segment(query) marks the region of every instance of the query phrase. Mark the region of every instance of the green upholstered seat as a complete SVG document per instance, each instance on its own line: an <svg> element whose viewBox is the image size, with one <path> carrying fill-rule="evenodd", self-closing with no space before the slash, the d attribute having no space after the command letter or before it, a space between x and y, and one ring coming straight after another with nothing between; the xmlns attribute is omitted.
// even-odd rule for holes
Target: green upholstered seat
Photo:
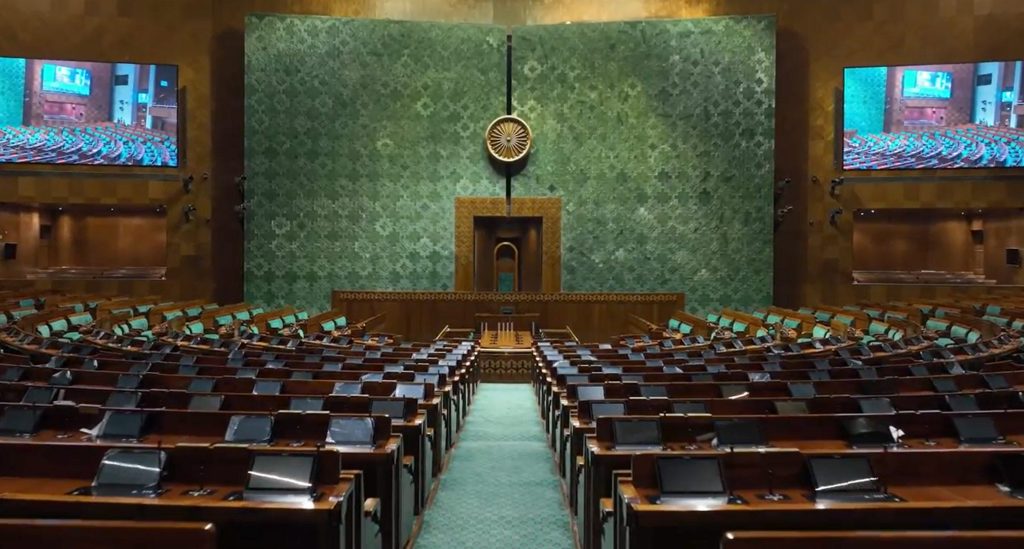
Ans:
<svg viewBox="0 0 1024 549"><path fill-rule="evenodd" d="M842 314L837 314L833 319L847 326L851 326L854 322L854 318L852 315Z"/></svg>
<svg viewBox="0 0 1024 549"><path fill-rule="evenodd" d="M969 331L969 328L962 325L953 324L950 329L950 334L952 338L958 338L962 339L966 338Z"/></svg>
<svg viewBox="0 0 1024 549"><path fill-rule="evenodd" d="M814 314L815 319L820 322L828 322L833 318L833 313L826 311L816 311Z"/></svg>
<svg viewBox="0 0 1024 549"><path fill-rule="evenodd" d="M150 304L144 304L140 305L137 305L135 308L136 311L141 314L144 314L148 312L152 309L154 305Z"/></svg>
<svg viewBox="0 0 1024 549"><path fill-rule="evenodd" d="M307 311L303 310L302 311L298 311L295 315L298 321L305 321L309 319L309 314Z"/></svg>
<svg viewBox="0 0 1024 549"><path fill-rule="evenodd" d="M337 328L343 328L347 326L347 317L343 315L335 319L334 320L335 323Z"/></svg>
<svg viewBox="0 0 1024 549"><path fill-rule="evenodd" d="M864 311L869 317L874 319L878 319L883 317L883 311L876 309L864 309Z"/></svg>
<svg viewBox="0 0 1024 549"><path fill-rule="evenodd" d="M8 324L8 319L6 314L2 312L0 312L0 326L4 326Z"/></svg>
<svg viewBox="0 0 1024 549"><path fill-rule="evenodd" d="M1024 319L1014 319L1011 324L1011 328L1018 331L1024 331Z"/></svg>
<svg viewBox="0 0 1024 549"><path fill-rule="evenodd" d="M754 333L755 337L761 337L770 335L769 331L766 329L762 327L763 328L758 328L755 334Z"/></svg>
<svg viewBox="0 0 1024 549"><path fill-rule="evenodd" d="M999 315L1002 310L1001 306L992 304L985 305L985 311L984 311L986 315Z"/></svg>
<svg viewBox="0 0 1024 549"><path fill-rule="evenodd" d="M250 312L247 310L243 310L234 313L234 318L240 320L247 321L251 319Z"/></svg>
<svg viewBox="0 0 1024 549"><path fill-rule="evenodd" d="M296 323L296 318L294 314L289 314L282 317L282 320L287 327Z"/></svg>
<svg viewBox="0 0 1024 549"><path fill-rule="evenodd" d="M53 320L48 323L50 328L52 332L64 332L68 330L68 320L61 318Z"/></svg>
<svg viewBox="0 0 1024 549"><path fill-rule="evenodd" d="M118 336L122 336L126 334L128 330L127 325L122 323L123 324L117 324L112 327L112 332Z"/></svg>
<svg viewBox="0 0 1024 549"><path fill-rule="evenodd" d="M718 314L712 313L708 313L706 316L706 320L713 323L718 323L720 317Z"/></svg>
<svg viewBox="0 0 1024 549"><path fill-rule="evenodd" d="M766 322L773 325L781 321L782 321L783 317L776 313L770 313L765 318Z"/></svg>
<svg viewBox="0 0 1024 549"><path fill-rule="evenodd" d="M984 316L983 315L983 319L1004 327L1008 325L1011 319L1007 318L988 314Z"/></svg>
<svg viewBox="0 0 1024 549"><path fill-rule="evenodd" d="M329 332L335 329L336 325L333 320L328 320L321 323L321 328L323 332Z"/></svg>
<svg viewBox="0 0 1024 549"><path fill-rule="evenodd" d="M949 327L949 322L945 321L935 318L931 318L926 322L925 327L930 330L938 332L945 332Z"/></svg>
<svg viewBox="0 0 1024 549"><path fill-rule="evenodd" d="M801 320L796 318L785 318L783 321L783 326L787 328L794 329L798 328L801 324Z"/></svg>
<svg viewBox="0 0 1024 549"><path fill-rule="evenodd" d="M693 327L690 323L681 322L678 331L684 335L688 335L692 333Z"/></svg>
<svg viewBox="0 0 1024 549"><path fill-rule="evenodd" d="M830 329L826 326L821 324L816 324L812 329L812 336L819 339L828 337L830 333Z"/></svg>
<svg viewBox="0 0 1024 549"><path fill-rule="evenodd" d="M680 324L681 324L679 320L674 318L670 318L667 325L669 330L674 331L678 331L679 329Z"/></svg>
<svg viewBox="0 0 1024 549"><path fill-rule="evenodd" d="M185 315L189 317L197 317L203 312L203 308L200 306L194 306L192 307L188 307L184 309Z"/></svg>
<svg viewBox="0 0 1024 549"><path fill-rule="evenodd" d="M163 316L165 322L184 315L181 310L172 310L170 311L164 311Z"/></svg>
<svg viewBox="0 0 1024 549"><path fill-rule="evenodd" d="M82 334L76 331L71 331L69 332L65 332L61 337L70 341L74 342L80 340L83 336Z"/></svg>
<svg viewBox="0 0 1024 549"><path fill-rule="evenodd" d="M31 298L26 298L18 301L18 306L21 307L33 307L35 304L35 300Z"/></svg>
<svg viewBox="0 0 1024 549"><path fill-rule="evenodd" d="M746 334L748 327L748 323L738 320L733 323L732 327L732 331L736 334Z"/></svg>
<svg viewBox="0 0 1024 549"><path fill-rule="evenodd" d="M752 315L761 320L765 320L768 316L768 312L764 310L755 310L752 314Z"/></svg>
<svg viewBox="0 0 1024 549"><path fill-rule="evenodd" d="M36 331L39 336L44 337L51 337L51 330L49 326L45 324L41 324L36 327Z"/></svg>
<svg viewBox="0 0 1024 549"><path fill-rule="evenodd" d="M216 303L208 303L201 306L204 311L218 308L220 306Z"/></svg>
<svg viewBox="0 0 1024 549"><path fill-rule="evenodd" d="M219 315L214 318L214 325L217 327L224 326L232 322L233 318L231 314L225 315Z"/></svg>
<svg viewBox="0 0 1024 549"><path fill-rule="evenodd" d="M815 310L809 307L802 307L797 311L801 313L810 315L815 314Z"/></svg>
<svg viewBox="0 0 1024 549"><path fill-rule="evenodd" d="M861 338L861 343L866 345L871 343L877 341L875 337L870 335L866 335Z"/></svg>
<svg viewBox="0 0 1024 549"><path fill-rule="evenodd" d="M981 337L981 333L976 330L972 330L967 333L966 338L967 342L972 344L977 342Z"/></svg>
<svg viewBox="0 0 1024 549"><path fill-rule="evenodd" d="M275 319L270 319L267 323L268 328L275 330L280 330L284 327L284 323L281 318L273 318Z"/></svg>
<svg viewBox="0 0 1024 549"><path fill-rule="evenodd" d="M200 335L205 331L203 323L200 321L193 321L186 324L185 328L185 332L191 335Z"/></svg>
<svg viewBox="0 0 1024 549"><path fill-rule="evenodd" d="M72 309L77 313L82 313L85 309L85 304L79 303L77 303L72 305Z"/></svg>
<svg viewBox="0 0 1024 549"><path fill-rule="evenodd" d="M904 333L902 330L895 327L890 327L890 328L886 335L892 339L897 341L903 339Z"/></svg>
<svg viewBox="0 0 1024 549"><path fill-rule="evenodd" d="M87 325L93 321L92 314L85 312L72 315L71 314L68 318L71 326L76 327Z"/></svg>
<svg viewBox="0 0 1024 549"><path fill-rule="evenodd" d="M255 307L250 310L249 313L253 317L260 314L263 314L265 311L263 307Z"/></svg>
<svg viewBox="0 0 1024 549"><path fill-rule="evenodd" d="M734 318L722 315L717 322L720 327L729 328L734 322Z"/></svg>
<svg viewBox="0 0 1024 549"><path fill-rule="evenodd" d="M135 317L129 320L128 324L129 324L131 330L145 330L149 328L148 323L148 318L139 316L141 317Z"/></svg>
<svg viewBox="0 0 1024 549"><path fill-rule="evenodd" d="M35 309L23 308L10 311L11 314L14 320L20 320L20 319L35 313L37 312Z"/></svg>
<svg viewBox="0 0 1024 549"><path fill-rule="evenodd" d="M940 339L936 340L936 344L943 347L947 347L955 345L955 343L952 339L946 338L938 338Z"/></svg>
<svg viewBox="0 0 1024 549"><path fill-rule="evenodd" d="M890 326L886 323L878 321L872 321L869 325L868 330L868 334L874 336L886 333Z"/></svg>

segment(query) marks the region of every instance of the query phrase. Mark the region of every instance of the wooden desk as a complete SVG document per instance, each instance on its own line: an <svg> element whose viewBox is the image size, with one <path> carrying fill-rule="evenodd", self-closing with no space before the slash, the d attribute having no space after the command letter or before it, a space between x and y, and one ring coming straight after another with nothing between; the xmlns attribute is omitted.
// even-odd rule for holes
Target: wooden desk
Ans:
<svg viewBox="0 0 1024 549"><path fill-rule="evenodd" d="M153 549L217 549L217 533L213 524L202 522L99 521L77 520L22 520L0 519L0 536L6 549L37 549L41 547L59 547L63 549L125 549L146 547Z"/></svg>
<svg viewBox="0 0 1024 549"><path fill-rule="evenodd" d="M722 539L721 549L788 549L794 547L827 547L831 549L908 549L916 547L927 547L931 549L1017 549L1024 546L1024 531L951 531L913 531L749 531L727 532Z"/></svg>

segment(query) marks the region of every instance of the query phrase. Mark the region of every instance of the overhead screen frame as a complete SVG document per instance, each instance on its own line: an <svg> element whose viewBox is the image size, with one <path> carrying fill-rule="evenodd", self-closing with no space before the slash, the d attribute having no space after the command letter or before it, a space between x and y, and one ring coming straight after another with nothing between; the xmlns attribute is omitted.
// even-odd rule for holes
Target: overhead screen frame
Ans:
<svg viewBox="0 0 1024 549"><path fill-rule="evenodd" d="M174 134L174 138L177 149L177 162L173 165L158 166L154 165L106 163L99 164L26 161L22 162L0 161L0 170L7 170L14 166L37 167L46 167L86 175L97 173L108 175L133 177L135 174L123 170L143 170L155 177L175 177L174 173L186 167L185 141L186 131L186 93L181 84L181 65L177 63L158 62L122 59L116 60L85 59L64 57L59 59L53 58L0 55L0 59L21 59L27 62L38 61L42 65L68 63L92 63L109 65L128 64L139 66L145 65L173 67L175 72L174 90L177 115ZM45 91L40 88L40 92L62 94L80 97L86 96L65 92ZM90 74L90 91L95 92L94 75ZM155 95L152 90L148 90L148 99L152 100ZM113 173L102 171L106 169L113 169Z"/></svg>
<svg viewBox="0 0 1024 549"><path fill-rule="evenodd" d="M999 179L1024 177L1024 166L1003 166L937 167L854 168L847 168L845 161L845 128L847 71L854 69L881 68L891 69L902 69L940 65L978 65L982 63L1009 63L1024 62L1024 53L1017 59L1000 59L953 61L948 60L915 62L894 64L876 64L848 65L843 67L839 76L840 84L834 88L833 100L834 110L833 167L849 180L858 181L889 181L912 180L926 177L933 180L948 179ZM955 74L949 98L938 98L916 97L909 99L927 101L950 101L956 97L955 87L956 83ZM1024 76L1018 98L1018 102L1024 102ZM904 91L904 83L902 79L897 83L901 96ZM977 71L972 75L972 85L976 85ZM998 89L998 95L1002 97L1006 90ZM987 171L994 172L991 176L983 173Z"/></svg>

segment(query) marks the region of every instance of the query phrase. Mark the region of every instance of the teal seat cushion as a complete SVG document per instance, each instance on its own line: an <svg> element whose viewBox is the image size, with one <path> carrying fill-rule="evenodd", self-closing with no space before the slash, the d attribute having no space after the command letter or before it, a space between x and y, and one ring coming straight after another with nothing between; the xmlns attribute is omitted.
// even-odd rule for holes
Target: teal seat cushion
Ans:
<svg viewBox="0 0 1024 549"><path fill-rule="evenodd" d="M972 344L977 342L981 337L981 333L976 330L971 330L966 337L967 342Z"/></svg>
<svg viewBox="0 0 1024 549"><path fill-rule="evenodd" d="M347 320L346 316L340 316L334 320L337 327L339 328L343 328L347 326Z"/></svg>
<svg viewBox="0 0 1024 549"><path fill-rule="evenodd" d="M44 337L51 337L51 330L49 326L45 324L41 324L36 327L36 331L39 336Z"/></svg>
<svg viewBox="0 0 1024 549"><path fill-rule="evenodd" d="M185 327L185 332L191 335L198 335L204 333L204 326L202 322L198 321L188 323Z"/></svg>
<svg viewBox="0 0 1024 549"><path fill-rule="evenodd" d="M231 323L233 319L232 315L228 314L229 315L224 315L216 316L214 320L215 326L220 327Z"/></svg>
<svg viewBox="0 0 1024 549"><path fill-rule="evenodd" d="M764 320L766 319L768 315L767 311L761 310L757 310L752 313L755 317L759 319Z"/></svg>
<svg viewBox="0 0 1024 549"><path fill-rule="evenodd" d="M693 329L692 325L688 323L682 323L681 321L679 328L679 332L685 335L687 335L691 333Z"/></svg>
<svg viewBox="0 0 1024 549"><path fill-rule="evenodd" d="M91 313L79 313L69 316L68 320L72 326L82 326L91 323L93 320Z"/></svg>
<svg viewBox="0 0 1024 549"><path fill-rule="evenodd" d="M67 320L63 319L57 319L49 322L49 326L53 332L64 332L68 330L68 324Z"/></svg>
<svg viewBox="0 0 1024 549"><path fill-rule="evenodd" d="M218 308L220 306L216 303L207 303L202 306L203 311L204 310L209 310Z"/></svg>
<svg viewBox="0 0 1024 549"><path fill-rule="evenodd" d="M761 337L770 335L769 331L766 329L762 327L763 328L758 328L755 334L754 333L755 337Z"/></svg>
<svg viewBox="0 0 1024 549"><path fill-rule="evenodd" d="M180 310L173 310L164 312L163 316L165 321L169 321L175 318L182 316L183 312Z"/></svg>
<svg viewBox="0 0 1024 549"><path fill-rule="evenodd" d="M795 329L799 327L801 323L800 319L791 318L787 318L783 320L783 324L786 328Z"/></svg>
<svg viewBox="0 0 1024 549"><path fill-rule="evenodd" d="M1003 317L991 315L984 315L983 319L994 323L1000 326L1006 327L1009 323L1010 319Z"/></svg>
<svg viewBox="0 0 1024 549"><path fill-rule="evenodd" d="M132 330L144 330L148 329L148 319L145 317L135 317L130 319L128 323Z"/></svg>
<svg viewBox="0 0 1024 549"><path fill-rule="evenodd" d="M196 306L190 307L184 309L185 315L189 317L194 317L198 316L202 313L203 309L201 306Z"/></svg>
<svg viewBox="0 0 1024 549"><path fill-rule="evenodd" d="M296 318L300 321L305 321L309 319L309 314L307 311L303 310L304 311L298 311L296 314Z"/></svg>
<svg viewBox="0 0 1024 549"><path fill-rule="evenodd" d="M832 319L833 315L830 311L818 311L814 313L815 319L820 322L828 322Z"/></svg>
<svg viewBox="0 0 1024 549"><path fill-rule="evenodd" d="M886 333L889 327L889 325L883 322L876 321L872 321L869 325L869 329L868 331L869 335L877 335Z"/></svg>
<svg viewBox="0 0 1024 549"><path fill-rule="evenodd" d="M324 332L329 332L335 329L336 325L333 320L328 320L321 323L321 327Z"/></svg>
<svg viewBox="0 0 1024 549"><path fill-rule="evenodd" d="M1019 331L1024 331L1024 319L1017 319L1012 321L1011 325L1012 329Z"/></svg>
<svg viewBox="0 0 1024 549"><path fill-rule="evenodd" d="M246 310L242 310L244 311L239 311L234 314L235 319L246 321L251 319L250 312Z"/></svg>
<svg viewBox="0 0 1024 549"><path fill-rule="evenodd" d="M10 311L12 316L14 320L20 320L20 319L35 313L38 312L33 309L18 309L16 310Z"/></svg>
<svg viewBox="0 0 1024 549"><path fill-rule="evenodd" d="M1002 309L1001 306L989 304L985 309L985 315L999 315Z"/></svg>
<svg viewBox="0 0 1024 549"><path fill-rule="evenodd" d="M934 318L931 318L926 322L925 327L930 330L938 332L945 332L949 326L949 322Z"/></svg>
<svg viewBox="0 0 1024 549"><path fill-rule="evenodd" d="M776 324L784 319L781 315L774 313L769 313L765 319L767 323L772 324Z"/></svg>
<svg viewBox="0 0 1024 549"><path fill-rule="evenodd" d="M35 300L31 298L26 298L18 301L18 306L21 307L31 307L35 305Z"/></svg>
<svg viewBox="0 0 1024 549"><path fill-rule="evenodd" d="M0 312L0 326L4 326L8 324L8 319L5 313Z"/></svg>
<svg viewBox="0 0 1024 549"><path fill-rule="evenodd" d="M812 334L813 338L821 339L828 337L830 331L829 327L820 324L816 324L812 330Z"/></svg>
<svg viewBox="0 0 1024 549"><path fill-rule="evenodd" d="M281 318L275 318L268 321L267 324L268 328L275 330L279 330L283 328L284 324Z"/></svg>
<svg viewBox="0 0 1024 549"><path fill-rule="evenodd" d="M112 331L115 335L119 336L123 336L126 332L125 325L121 324L118 324L113 326Z"/></svg>
<svg viewBox="0 0 1024 549"><path fill-rule="evenodd" d="M248 312L250 316L255 316L261 314L263 314L265 311L263 307L255 307Z"/></svg>
<svg viewBox="0 0 1024 549"><path fill-rule="evenodd" d="M141 314L145 314L153 308L153 304L147 304L143 305L137 305L135 308L136 311Z"/></svg>
<svg viewBox="0 0 1024 549"><path fill-rule="evenodd" d="M950 333L951 337L956 338L966 338L969 331L969 328L962 325L953 324L950 329Z"/></svg>
<svg viewBox="0 0 1024 549"><path fill-rule="evenodd" d="M952 339L946 338L939 338L936 342L939 346L946 347L955 345L955 343Z"/></svg>
<svg viewBox="0 0 1024 549"><path fill-rule="evenodd" d="M668 329L672 331L678 331L681 323L678 319L670 318L668 322Z"/></svg>
<svg viewBox="0 0 1024 549"><path fill-rule="evenodd" d="M802 307L798 309L798 312L805 314L815 314L815 310L809 307Z"/></svg>
<svg viewBox="0 0 1024 549"><path fill-rule="evenodd" d="M203 334L203 337L207 339L215 340L219 340L220 338L219 334L211 333L209 334Z"/></svg>
<svg viewBox="0 0 1024 549"><path fill-rule="evenodd" d="M733 323L732 331L737 334L745 334L748 328L748 324L744 322L738 320Z"/></svg>
<svg viewBox="0 0 1024 549"><path fill-rule="evenodd" d="M70 331L72 332L67 332L62 335L62 337L69 340L73 342L79 340L84 336L80 333L75 331Z"/></svg>
<svg viewBox="0 0 1024 549"><path fill-rule="evenodd" d="M117 315L131 314L133 312L131 308L120 308L118 309L113 309L111 310L111 314L116 316Z"/></svg>
<svg viewBox="0 0 1024 549"><path fill-rule="evenodd" d="M289 314L282 317L282 319L285 325L291 325L295 324L296 320L296 318L294 314Z"/></svg>
<svg viewBox="0 0 1024 549"><path fill-rule="evenodd" d="M709 312L706 316L706 320L710 322L716 323L718 322L720 318L718 314L710 313Z"/></svg>
<svg viewBox="0 0 1024 549"><path fill-rule="evenodd" d="M861 343L864 344L868 344L876 341L876 340L873 336L867 335L863 337L862 336Z"/></svg>
<svg viewBox="0 0 1024 549"><path fill-rule="evenodd" d="M849 327L853 324L854 320L854 316L843 314L837 314L833 319Z"/></svg>

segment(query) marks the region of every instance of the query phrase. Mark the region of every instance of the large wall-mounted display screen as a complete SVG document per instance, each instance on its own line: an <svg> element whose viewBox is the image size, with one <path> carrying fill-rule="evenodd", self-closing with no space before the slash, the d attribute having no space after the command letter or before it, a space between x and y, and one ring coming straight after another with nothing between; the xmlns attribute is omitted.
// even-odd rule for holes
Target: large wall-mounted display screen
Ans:
<svg viewBox="0 0 1024 549"><path fill-rule="evenodd" d="M178 167L178 67L173 65L93 62L0 57L0 163L145 166L150 167Z"/></svg>
<svg viewBox="0 0 1024 549"><path fill-rule="evenodd" d="M886 170L1024 167L1024 99L1021 94L1023 61L996 61L992 62L899 66L856 67L845 69L843 97L843 170Z"/></svg>

